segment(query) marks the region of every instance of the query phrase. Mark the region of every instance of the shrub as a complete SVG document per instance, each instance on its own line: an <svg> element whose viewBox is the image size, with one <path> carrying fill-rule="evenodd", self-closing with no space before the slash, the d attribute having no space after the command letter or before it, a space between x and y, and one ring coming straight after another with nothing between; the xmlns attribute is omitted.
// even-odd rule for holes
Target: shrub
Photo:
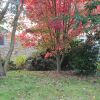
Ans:
<svg viewBox="0 0 100 100"><path fill-rule="evenodd" d="M94 74L96 72L97 68L97 63L96 65L98 53L98 47L94 45L89 45L85 43L79 42L79 44L77 45L72 46L72 48L68 55L70 62L70 66L72 66L77 73L82 74L89 75L90 74Z"/></svg>
<svg viewBox="0 0 100 100"><path fill-rule="evenodd" d="M8 66L8 70L16 70L16 63L15 65L14 61L9 61Z"/></svg>
<svg viewBox="0 0 100 100"><path fill-rule="evenodd" d="M72 70L74 69L72 68L74 67L70 66L70 60L68 54L65 54L64 58L61 64L61 70L65 71Z"/></svg>
<svg viewBox="0 0 100 100"><path fill-rule="evenodd" d="M33 62L34 58L32 57L28 57L25 62L25 66L24 69L27 70L33 70L32 60Z"/></svg>
<svg viewBox="0 0 100 100"><path fill-rule="evenodd" d="M71 64L73 57L72 59L72 54L74 58L74 56L73 52L74 54L73 49L75 48L79 49L77 48L81 45L82 41L80 40L75 40L77 39L73 40L70 44L71 48L67 53L66 52L64 58L61 64L61 70L65 71L68 70L73 70L74 69L72 64ZM76 55L75 54L75 56L76 56Z"/></svg>
<svg viewBox="0 0 100 100"><path fill-rule="evenodd" d="M43 50L36 50L38 51L34 51L32 54L32 57L35 58L41 55L41 54L45 54L45 51Z"/></svg>
<svg viewBox="0 0 100 100"><path fill-rule="evenodd" d="M8 63L8 68L6 69L11 70L15 70L16 68L16 64L14 63L15 62L10 60ZM3 67L5 62L5 61L2 57L1 60Z"/></svg>
<svg viewBox="0 0 100 100"><path fill-rule="evenodd" d="M100 62L97 62L97 70L99 70L100 72Z"/></svg>
<svg viewBox="0 0 100 100"><path fill-rule="evenodd" d="M25 55L21 55L15 58L16 69L23 69L26 61L26 56Z"/></svg>
<svg viewBox="0 0 100 100"><path fill-rule="evenodd" d="M41 71L46 71L55 70L56 69L56 65L53 59L44 59L44 56L43 58L40 54L40 56L35 57L37 58L30 57L26 60L25 67L26 70L30 70Z"/></svg>

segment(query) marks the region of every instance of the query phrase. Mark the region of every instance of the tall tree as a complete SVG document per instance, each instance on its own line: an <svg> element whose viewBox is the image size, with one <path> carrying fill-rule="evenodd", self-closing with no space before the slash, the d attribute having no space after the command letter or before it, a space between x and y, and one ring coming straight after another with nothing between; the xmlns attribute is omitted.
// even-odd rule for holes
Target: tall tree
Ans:
<svg viewBox="0 0 100 100"><path fill-rule="evenodd" d="M8 0L5 7L3 9L0 13L0 23L4 17L4 16L7 11L9 4L9 0ZM0 76L2 76L6 75L4 69L2 62L1 53L0 51Z"/></svg>
<svg viewBox="0 0 100 100"><path fill-rule="evenodd" d="M8 66L8 62L9 62L10 58L14 49L14 40L15 40L16 27L17 28L18 19L23 9L23 3L24 3L24 0L22 0L21 2L14 2L15 6L16 6L16 14L14 18L13 23L12 23L13 25L12 26L13 26L13 29L12 29L12 34L11 34L11 43L10 43L10 49L9 49L8 53L5 59L5 63L4 63L4 66L2 66L2 64L0 64L0 76L3 76L6 75L7 67ZM5 14L7 10L7 7L6 7L6 10L5 13L2 13L2 14ZM3 17L1 17L3 19ZM5 8L3 9L4 10ZM11 2L12 3L12 1ZM7 4L9 4L7 3ZM7 6L7 5L6 5ZM4 15L3 15L4 16Z"/></svg>

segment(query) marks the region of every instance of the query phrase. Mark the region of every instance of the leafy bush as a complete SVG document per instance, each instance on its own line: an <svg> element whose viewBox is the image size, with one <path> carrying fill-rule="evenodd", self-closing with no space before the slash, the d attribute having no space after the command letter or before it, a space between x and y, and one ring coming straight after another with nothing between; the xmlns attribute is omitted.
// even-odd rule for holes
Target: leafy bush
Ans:
<svg viewBox="0 0 100 100"><path fill-rule="evenodd" d="M25 55L21 55L15 58L16 69L22 69L24 67L26 60L26 56Z"/></svg>
<svg viewBox="0 0 100 100"><path fill-rule="evenodd" d="M16 68L16 63L15 65L14 61L9 61L8 64L8 68L6 69L11 70L15 70ZM5 62L5 61L2 57L1 60L3 67Z"/></svg>
<svg viewBox="0 0 100 100"><path fill-rule="evenodd" d="M64 58L61 64L61 70L64 71L73 70L73 68L74 67L70 66L70 60L68 54L65 54Z"/></svg>
<svg viewBox="0 0 100 100"><path fill-rule="evenodd" d="M9 61L8 66L8 70L16 70L16 63L15 65L14 61Z"/></svg>
<svg viewBox="0 0 100 100"><path fill-rule="evenodd" d="M94 45L89 45L85 43L79 42L79 44L77 45L72 46L72 48L68 55L70 62L70 66L72 66L77 73L82 74L89 75L90 74L94 74L96 72L97 66L96 62L97 62L98 51L98 47Z"/></svg>
<svg viewBox="0 0 100 100"><path fill-rule="evenodd" d="M53 59L45 59L41 56L37 56L39 57L33 58L31 57L26 60L26 62L25 69L29 70L42 71L55 70L56 69L56 65Z"/></svg>
<svg viewBox="0 0 100 100"><path fill-rule="evenodd" d="M41 54L45 54L45 51L43 50L36 50L38 51L34 51L32 54L32 57L35 58L41 55ZM29 58L30 58L30 57L29 56Z"/></svg>
<svg viewBox="0 0 100 100"><path fill-rule="evenodd" d="M97 70L99 70L100 72L100 62L97 62Z"/></svg>

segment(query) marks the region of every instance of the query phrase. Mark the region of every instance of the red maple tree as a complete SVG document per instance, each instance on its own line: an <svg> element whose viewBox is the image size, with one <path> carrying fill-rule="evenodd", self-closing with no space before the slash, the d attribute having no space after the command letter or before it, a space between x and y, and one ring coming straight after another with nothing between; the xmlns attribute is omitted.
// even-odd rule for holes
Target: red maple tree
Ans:
<svg viewBox="0 0 100 100"><path fill-rule="evenodd" d="M85 4L89 4L93 1L91 0L25 0L26 9L27 13L27 17L30 18L31 21L35 21L36 22L38 27L36 29L32 28L30 32L31 34L32 32L34 37L34 32L36 35L36 33L40 35L39 43L41 39L41 43L53 42L50 48L54 51L55 51L56 58L57 62L57 70L60 71L61 69L61 63L64 57L64 53L70 48L70 40L79 35L80 34L84 33L84 30L90 27L93 21L85 20L88 15L89 15L89 11L90 10L86 9ZM100 7L98 4L97 7L93 10L92 14L94 15L96 14L100 14ZM38 39L33 37L34 38L30 39L33 40L32 46L36 44L33 43L35 43L34 41ZM27 42L28 44L29 46L29 42ZM48 34L43 34L46 33ZM25 41L27 40L26 38ZM28 41L30 40L29 38Z"/></svg>

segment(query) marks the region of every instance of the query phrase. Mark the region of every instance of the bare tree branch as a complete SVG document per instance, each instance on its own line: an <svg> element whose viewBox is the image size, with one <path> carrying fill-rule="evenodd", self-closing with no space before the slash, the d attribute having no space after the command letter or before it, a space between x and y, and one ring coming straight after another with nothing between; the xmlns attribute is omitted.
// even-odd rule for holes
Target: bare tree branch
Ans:
<svg viewBox="0 0 100 100"><path fill-rule="evenodd" d="M4 16L6 13L10 2L8 1L10 0L8 0L3 10L1 11L0 16L0 23L4 17Z"/></svg>

